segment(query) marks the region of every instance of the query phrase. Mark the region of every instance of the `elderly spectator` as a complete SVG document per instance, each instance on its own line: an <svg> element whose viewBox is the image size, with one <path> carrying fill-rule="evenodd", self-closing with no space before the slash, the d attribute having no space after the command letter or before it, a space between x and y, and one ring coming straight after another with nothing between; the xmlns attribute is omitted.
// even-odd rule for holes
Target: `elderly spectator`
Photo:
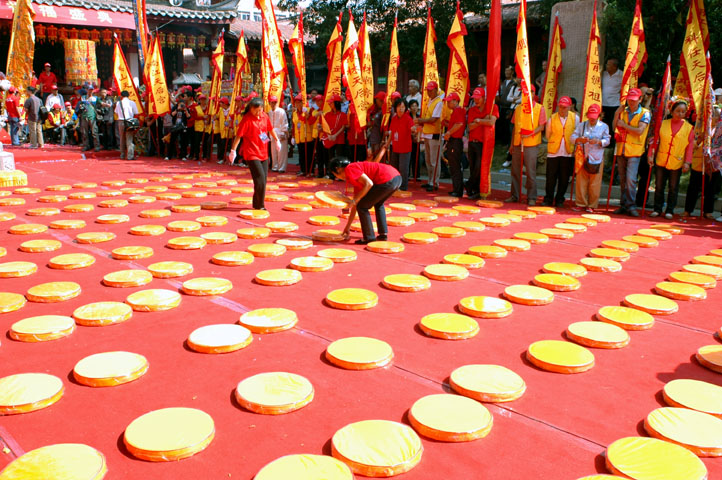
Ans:
<svg viewBox="0 0 722 480"><path fill-rule="evenodd" d="M620 105L620 96L623 77L623 72L619 68L619 61L615 58L609 58L606 63L605 71L601 74L602 90L602 101L603 121L608 125L610 132L613 131L612 125L615 114Z"/></svg>
<svg viewBox="0 0 722 480"><path fill-rule="evenodd" d="M598 120L602 109L597 105L591 105L587 111L587 121L579 123L571 137L571 143L583 145L585 160L576 177L575 200L577 211L582 209L591 214L598 206L603 173L604 149L608 145L611 139L608 126Z"/></svg>
<svg viewBox="0 0 722 480"><path fill-rule="evenodd" d="M422 95L420 91L420 85L418 81L414 79L410 79L408 83L408 95L406 96L406 100L407 106L414 99L420 107L422 104Z"/></svg>

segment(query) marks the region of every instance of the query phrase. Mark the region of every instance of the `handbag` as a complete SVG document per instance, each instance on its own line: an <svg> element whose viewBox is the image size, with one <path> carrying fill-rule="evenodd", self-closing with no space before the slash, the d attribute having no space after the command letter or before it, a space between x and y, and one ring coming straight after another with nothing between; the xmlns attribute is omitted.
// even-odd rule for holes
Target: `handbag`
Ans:
<svg viewBox="0 0 722 480"><path fill-rule="evenodd" d="M121 108L121 112L123 115L123 119L125 130L135 130L139 128L140 128L140 121L136 118L135 117L131 118L126 118L124 114L124 109L122 103L122 99L120 102Z"/></svg>
<svg viewBox="0 0 722 480"><path fill-rule="evenodd" d="M575 165L582 165L585 171L591 175L599 173L601 167L601 163L590 163L588 158L584 151L584 148L582 144L577 144L575 150ZM584 133L587 125L587 121L582 124L582 136L587 137Z"/></svg>

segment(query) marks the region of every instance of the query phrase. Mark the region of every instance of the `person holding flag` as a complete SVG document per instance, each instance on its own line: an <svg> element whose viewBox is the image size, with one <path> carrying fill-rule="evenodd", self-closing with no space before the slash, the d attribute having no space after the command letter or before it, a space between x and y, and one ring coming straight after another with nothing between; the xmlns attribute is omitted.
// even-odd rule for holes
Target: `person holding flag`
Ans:
<svg viewBox="0 0 722 480"><path fill-rule="evenodd" d="M331 173L327 168L330 160L338 154L345 143L344 132L348 125L348 119L346 114L341 111L341 105L342 99L340 95L334 94L329 98L328 105L330 110L321 116L321 120L319 123L320 137L323 148L319 159L318 168L318 178L329 178Z"/></svg>
<svg viewBox="0 0 722 480"><path fill-rule="evenodd" d="M670 109L671 117L662 122L659 132L659 146L657 151L651 151L648 157L650 168L656 161L655 178L654 210L649 217L656 217L662 214L662 210L664 206L664 194L666 183L669 187L665 217L672 220L677 201L681 173L687 173L690 169L694 147L694 127L685 120L688 112L688 104L686 100L675 100Z"/></svg>
<svg viewBox="0 0 722 480"><path fill-rule="evenodd" d="M620 207L613 213L618 214L628 213L631 217L639 217L636 204L637 177L640 158L644 154L651 116L650 111L641 105L642 91L637 88L633 88L627 93L626 106L621 106L617 109L613 122L613 130L620 133L615 133L616 146L615 153L617 167L621 189Z"/></svg>
<svg viewBox="0 0 722 480"><path fill-rule="evenodd" d="M499 117L499 109L495 102L488 115L484 116L486 92L484 88L476 88L472 94L473 105L469 108L467 116L469 134L468 155L470 174L466 187L468 197L472 200L477 200L481 198L480 186L482 171L489 176L491 161L491 157L484 159L484 144L488 142L494 143L495 127L496 122ZM488 161L487 165L484 160Z"/></svg>
<svg viewBox="0 0 722 480"><path fill-rule="evenodd" d="M446 146L446 158L448 162L452 183L452 190L449 195L453 197L459 198L463 196L464 187L463 174L461 163L463 152L463 138L466 127L466 112L464 108L460 106L461 99L456 92L451 92L444 98L444 102L448 102L448 107L451 112L449 118L445 123L446 131L444 135L444 139Z"/></svg>
<svg viewBox="0 0 722 480"><path fill-rule="evenodd" d="M313 118L309 107L304 106L305 96L300 92L294 98L294 108L292 116L292 128L293 140L298 148L299 156L299 176L307 175L312 171L313 165L312 151L314 138L313 133Z"/></svg>
<svg viewBox="0 0 722 480"><path fill-rule="evenodd" d="M557 112L553 114L546 126L546 136L548 141L547 154L546 183L544 205L560 207L564 204L567 189L574 167L574 149L571 137L580 119L576 113L569 113L572 103L568 95L559 99Z"/></svg>
<svg viewBox="0 0 722 480"><path fill-rule="evenodd" d="M422 125L422 137L424 142L425 152L425 160L428 178L428 182L421 187L429 191L437 191L441 169L439 164L440 160L440 149L441 119L443 107L443 96L436 81L429 81L426 86L428 102L420 117L415 120L416 124Z"/></svg>
<svg viewBox="0 0 722 480"><path fill-rule="evenodd" d="M526 175L527 204L531 206L536 205L537 194L536 177L536 169L538 149L542 141L542 132L545 128L547 121L544 109L540 103L534 102L530 113L525 112L525 108L523 104L515 109L511 121L513 125L511 155L512 153L511 178L511 196L503 201L508 202L518 202L521 197L522 156ZM533 85L529 85L530 96L535 94L535 89Z"/></svg>
<svg viewBox="0 0 722 480"><path fill-rule="evenodd" d="M587 120L577 124L575 131L570 138L571 144L583 146L584 162L576 174L575 203L578 210L583 209L588 213L592 213L598 206L602 180L604 156L604 148L610 145L611 138L608 125L598 120L603 109L599 104L592 104L587 111Z"/></svg>

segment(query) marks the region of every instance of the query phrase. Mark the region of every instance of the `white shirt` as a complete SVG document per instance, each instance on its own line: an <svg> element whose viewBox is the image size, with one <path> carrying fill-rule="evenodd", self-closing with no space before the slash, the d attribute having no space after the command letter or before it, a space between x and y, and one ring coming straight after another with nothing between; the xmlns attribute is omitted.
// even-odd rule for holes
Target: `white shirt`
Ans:
<svg viewBox="0 0 722 480"><path fill-rule="evenodd" d="M125 120L133 118L134 116L138 114L138 109L136 104L132 99L131 101L128 97L124 97L117 103L114 111L118 118L118 120Z"/></svg>
<svg viewBox="0 0 722 480"><path fill-rule="evenodd" d="M566 142L564 135L562 135L561 141L559 149L556 153L552 153L548 152L548 158L563 157L571 157L572 153L567 149ZM563 132L568 117L563 118L559 117L562 127L562 132ZM578 125L580 120L578 115L574 113L576 122L575 125ZM572 148L573 153L574 148Z"/></svg>
<svg viewBox="0 0 722 480"><path fill-rule="evenodd" d="M45 106L48 110L52 110L53 105L57 103L61 106L61 110L65 110L64 100L61 94L50 94L46 99Z"/></svg>
<svg viewBox="0 0 722 480"><path fill-rule="evenodd" d="M618 107L620 104L620 96L623 78L623 72L619 68L615 73L611 75L605 70L601 75L602 89L602 106L607 107Z"/></svg>
<svg viewBox="0 0 722 480"><path fill-rule="evenodd" d="M406 101L407 105L409 104L411 100L416 100L420 108L421 106L422 100L422 96L421 92L417 92L416 94L412 95L410 94L406 96Z"/></svg>
<svg viewBox="0 0 722 480"><path fill-rule="evenodd" d="M273 128L276 133L280 139L284 139L285 135L288 131L288 118L286 113L284 109L277 106L276 108L268 112L269 117Z"/></svg>
<svg viewBox="0 0 722 480"><path fill-rule="evenodd" d="M520 87L515 85L511 88L507 97L507 101L511 103L510 108L514 108L520 104L521 102L522 91Z"/></svg>

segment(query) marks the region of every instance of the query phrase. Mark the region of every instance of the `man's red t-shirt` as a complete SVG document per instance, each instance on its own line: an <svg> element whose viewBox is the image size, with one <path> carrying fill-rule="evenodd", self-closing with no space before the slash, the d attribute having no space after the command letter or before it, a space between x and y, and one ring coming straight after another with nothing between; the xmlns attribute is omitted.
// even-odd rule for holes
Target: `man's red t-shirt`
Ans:
<svg viewBox="0 0 722 480"><path fill-rule="evenodd" d="M449 125L448 129L451 129L454 125L459 124L463 126L460 128L451 135L451 137L459 139L463 138L466 124L466 110L460 106L452 111L449 121Z"/></svg>
<svg viewBox="0 0 722 480"><path fill-rule="evenodd" d="M474 141L483 142L487 140L494 130L493 127L481 125L469 130L469 141ZM475 106L469 109L468 116L468 120L469 126L476 118L483 118L481 108L483 105ZM499 119L499 111L498 106L494 104L491 115Z"/></svg>
<svg viewBox="0 0 722 480"><path fill-rule="evenodd" d="M19 100L14 94L10 94L6 100L5 104L9 118L20 118L19 107Z"/></svg>
<svg viewBox="0 0 722 480"><path fill-rule="evenodd" d="M345 113L338 111L333 112L329 111L324 116L330 130L330 134L335 134L338 132L348 124L348 120ZM345 140L343 135L337 135L335 142L325 141L324 144L329 146L336 145L345 145Z"/></svg>
<svg viewBox="0 0 722 480"><path fill-rule="evenodd" d="M355 191L361 190L363 186L358 179L365 173L374 184L383 184L400 175L399 171L390 165L376 162L370 162L360 162L352 163L345 168L346 180L349 184L353 186Z"/></svg>
<svg viewBox="0 0 722 480"><path fill-rule="evenodd" d="M259 117L254 117L251 113L244 115L238 127L236 134L242 138L241 152L243 160L257 160L264 161L268 160L268 144L271 139L270 132L273 128L269 117L265 112L261 111Z"/></svg>
<svg viewBox="0 0 722 480"><path fill-rule="evenodd" d="M38 82L42 85L43 89L43 93L48 93L52 92L52 85L57 84L57 78L53 72L49 72L42 71L38 77Z"/></svg>
<svg viewBox="0 0 722 480"><path fill-rule="evenodd" d="M413 120L408 112L406 112L400 117L394 115L391 119L389 128L391 135L393 150L393 152L401 154L406 153L410 153L412 149L412 135L411 130L414 125Z"/></svg>

